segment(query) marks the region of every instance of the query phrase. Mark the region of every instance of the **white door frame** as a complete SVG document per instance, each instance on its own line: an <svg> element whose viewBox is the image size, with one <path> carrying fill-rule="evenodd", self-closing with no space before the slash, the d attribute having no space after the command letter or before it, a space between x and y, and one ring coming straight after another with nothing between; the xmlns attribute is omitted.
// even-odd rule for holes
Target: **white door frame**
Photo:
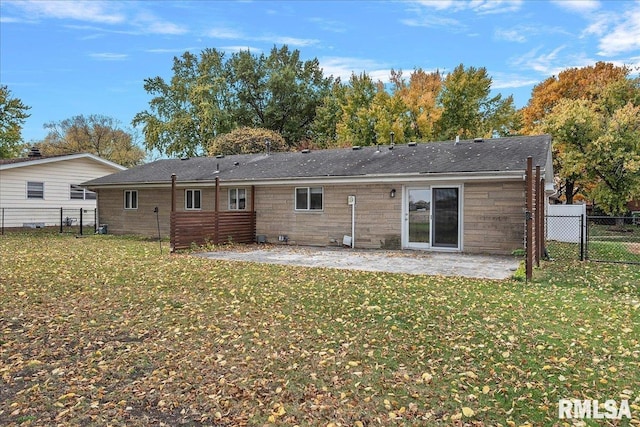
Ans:
<svg viewBox="0 0 640 427"><path fill-rule="evenodd" d="M428 190L431 192L431 186L427 185L417 185L415 186L403 186L402 205L402 240L402 248L413 249L431 249L432 234L431 227L432 214L431 216L432 208L430 209L429 218L430 230L429 243L409 242L409 192L412 190ZM431 207L431 200L432 196L430 192L430 198L429 202Z"/></svg>
<svg viewBox="0 0 640 427"><path fill-rule="evenodd" d="M441 251L458 252L463 250L463 215L464 211L463 206L464 195L463 194L464 188L463 184L447 184L430 185L405 185L402 189L402 204L401 227L401 247L404 249L415 249ZM456 247L445 247L433 246L433 240L435 228L433 221L434 204L433 203L433 190L440 188L454 188L458 189L458 242ZM429 217L430 229L430 236L429 243L410 243L409 238L408 213L409 191L417 189L429 189L431 198L430 203L430 213Z"/></svg>

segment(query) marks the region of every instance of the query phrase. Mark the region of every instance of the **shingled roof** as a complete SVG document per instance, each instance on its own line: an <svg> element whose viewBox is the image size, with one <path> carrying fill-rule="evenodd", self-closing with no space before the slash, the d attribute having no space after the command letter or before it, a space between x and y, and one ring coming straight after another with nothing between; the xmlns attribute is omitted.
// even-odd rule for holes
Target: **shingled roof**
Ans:
<svg viewBox="0 0 640 427"><path fill-rule="evenodd" d="M358 148L333 149L302 152L267 153L181 159L164 159L86 182L85 186L94 187L129 184L168 183L172 174L176 174L180 182L212 182L217 176L222 181L242 181L251 182L293 179L308 179L334 177L398 176L435 174L512 173L525 171L527 157L532 156L534 165L539 165L544 169L547 164L551 147L551 137L547 135L486 139L482 141L471 140L435 142L389 146L370 146Z"/></svg>

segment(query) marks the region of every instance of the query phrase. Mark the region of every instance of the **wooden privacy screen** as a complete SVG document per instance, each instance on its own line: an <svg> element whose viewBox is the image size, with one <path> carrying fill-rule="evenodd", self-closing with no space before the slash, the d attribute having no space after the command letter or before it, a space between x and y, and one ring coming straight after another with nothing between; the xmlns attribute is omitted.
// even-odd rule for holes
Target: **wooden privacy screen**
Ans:
<svg viewBox="0 0 640 427"><path fill-rule="evenodd" d="M533 270L533 264L540 265L540 259L544 256L545 248L544 244L545 240L545 232L544 228L545 216L545 180L541 176L541 170L540 166L536 166L534 175L532 158L528 156L525 177L526 185L525 238L526 260L526 278L531 281Z"/></svg>
<svg viewBox="0 0 640 427"><path fill-rule="evenodd" d="M252 185L250 204L252 211L228 211L220 212L218 208L219 190L219 178L215 179L215 211L176 211L176 175L173 173L171 187L170 242L172 252L178 249L187 249L194 245L230 243L255 243L256 231L256 215L254 210L255 190Z"/></svg>
<svg viewBox="0 0 640 427"><path fill-rule="evenodd" d="M255 239L256 228L255 212L221 212L207 211L185 212L171 212L171 246L173 250L190 248L192 244L201 245L209 243L218 244L230 242L239 243L253 243Z"/></svg>

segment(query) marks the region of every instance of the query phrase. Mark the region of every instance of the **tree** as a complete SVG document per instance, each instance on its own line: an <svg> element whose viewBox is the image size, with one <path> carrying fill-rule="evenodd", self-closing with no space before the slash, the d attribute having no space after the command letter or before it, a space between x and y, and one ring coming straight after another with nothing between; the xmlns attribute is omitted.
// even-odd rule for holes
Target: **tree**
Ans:
<svg viewBox="0 0 640 427"><path fill-rule="evenodd" d="M341 101L341 116L336 126L336 130L340 145L372 145L377 139L374 120L371 113L372 103L381 85L376 84L366 72L359 75L354 74L350 76L349 85L345 88L344 97Z"/></svg>
<svg viewBox="0 0 640 427"><path fill-rule="evenodd" d="M630 72L629 68L616 66L611 63L598 62L593 66L578 68L569 68L535 86L532 91L532 95L527 105L522 109L523 133L528 134L536 133L536 128L543 123L546 115L550 113L558 102L563 99L580 99L593 101L597 103L604 99L615 100L614 94L620 97L617 103L617 108L625 105L629 97L633 95L634 90L632 81L625 82ZM620 86L609 86L616 82Z"/></svg>
<svg viewBox="0 0 640 427"><path fill-rule="evenodd" d="M280 133L291 147L298 141L308 135L316 112L316 108L320 106L331 85L331 78L325 78L316 58L304 62L300 60L300 52L296 50L290 51L285 44L280 49L273 47L268 57L262 54L258 57L248 51L241 51L233 54L228 63L229 73L229 83L236 102L236 120L240 125L266 128Z"/></svg>
<svg viewBox="0 0 640 427"><path fill-rule="evenodd" d="M121 129L120 124L116 119L101 115L91 115L87 117L79 115L62 121L49 123L44 126L49 132L43 141L37 145L43 155L52 155L82 153L90 153L127 167L138 165L144 160L145 153L134 141L134 134Z"/></svg>
<svg viewBox="0 0 640 427"><path fill-rule="evenodd" d="M587 172L590 144L600 136L602 132L604 118L597 112L594 104L586 100L579 100L561 99L545 118L544 124L540 126L541 132L553 134L554 169L561 182L560 187L566 198L567 204L572 204L574 197L585 183Z"/></svg>
<svg viewBox="0 0 640 427"><path fill-rule="evenodd" d="M312 138L316 147L322 148L335 147L339 145L337 126L342 116L342 106L345 102L347 86L343 85L340 79L336 79L331 86L330 92L324 96L323 100L317 108L315 116L310 128Z"/></svg>
<svg viewBox="0 0 640 427"><path fill-rule="evenodd" d="M558 159L559 173L563 180L568 205L572 203L572 198L578 191L573 189L580 183L585 193L593 199L608 215L623 215L626 210L626 203L640 193L640 106L635 106L630 102L618 109L609 117L601 111L596 103L586 100L574 100L564 99L559 101L545 120L547 128L554 136L554 150Z"/></svg>
<svg viewBox="0 0 640 427"><path fill-rule="evenodd" d="M530 101L521 111L523 120L523 132L530 134L544 132L550 133L554 140L554 168L561 182L560 191L564 194L567 203L571 204L579 193L590 193L602 179L593 169L598 163L603 171L607 169L601 162L605 160L615 161L604 153L595 156L596 151L593 145L605 134L618 110L629 104L640 105L640 78L629 78L630 68L616 66L610 63L599 62L592 66L568 69L534 87Z"/></svg>
<svg viewBox="0 0 640 427"><path fill-rule="evenodd" d="M500 94L490 97L491 85L492 81L485 68L478 68L470 67L466 69L461 63L454 71L446 76L438 100L438 104L442 109L442 114L436 125L438 139L452 139L458 136L462 138L489 137L496 133L502 136L513 134L518 123L512 95L504 99Z"/></svg>
<svg viewBox="0 0 640 427"><path fill-rule="evenodd" d="M9 158L19 156L23 148L21 132L24 121L31 115L26 112L32 107L26 106L19 98L12 98L10 89L4 85L0 85L0 158Z"/></svg>
<svg viewBox="0 0 640 427"><path fill-rule="evenodd" d="M208 148L208 155L213 156L219 154L229 155L234 154L244 154L257 153L269 151L277 152L286 151L290 149L283 137L277 132L268 129L258 128L241 127L230 132L216 137Z"/></svg>
<svg viewBox="0 0 640 427"><path fill-rule="evenodd" d="M589 175L596 180L595 186L589 193L593 200L608 214L615 216L624 214L627 210L626 205L628 201L640 194L640 106L636 106L629 102L623 107L616 110L608 122L602 135L590 145L587 167Z"/></svg>
<svg viewBox="0 0 640 427"><path fill-rule="evenodd" d="M393 93L393 97L401 100L405 107L409 122L408 138L422 140L434 140L436 137L434 128L442 113L442 109L437 105L437 100L442 87L442 79L439 71L428 73L421 69L417 69L412 72L408 82L402 77L402 71L391 70L391 75L390 79L394 86Z"/></svg>
<svg viewBox="0 0 640 427"><path fill-rule="evenodd" d="M170 84L160 77L145 79L144 89L155 97L150 101L150 109L136 114L133 120L133 126L142 125L147 149L156 149L165 154L193 156L204 152L214 139L238 127L262 127L278 132L284 137L289 146L294 146L297 141L308 136L317 108L329 90L331 79L323 76L318 60L301 61L299 50L290 51L286 45L279 49L274 47L268 56L264 55L256 56L248 50L235 53L226 61L225 54L214 49L204 49L199 57L186 51L180 58L174 58L173 73Z"/></svg>
<svg viewBox="0 0 640 427"><path fill-rule="evenodd" d="M234 126L231 99L232 95L228 83L228 73L224 60L224 54L213 49L206 49L201 52L200 58L188 52L173 60L173 76L169 84L159 77L145 79L144 88L147 93L154 95L149 104L150 109L136 114L132 122L133 126L142 125L147 150L156 150L167 155L192 156L200 154L216 136L229 132Z"/></svg>

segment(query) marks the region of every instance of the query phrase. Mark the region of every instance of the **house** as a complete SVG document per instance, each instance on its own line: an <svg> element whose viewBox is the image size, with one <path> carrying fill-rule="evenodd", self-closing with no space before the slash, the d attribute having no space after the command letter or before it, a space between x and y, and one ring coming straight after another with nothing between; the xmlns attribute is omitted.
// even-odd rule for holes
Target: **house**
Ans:
<svg viewBox="0 0 640 427"><path fill-rule="evenodd" d="M64 213L64 218L77 223L80 209L89 210L92 223L96 204L96 194L80 186L82 182L125 170L125 167L91 154L76 154L53 156L41 156L38 150L33 148L27 158L0 159L0 220L2 227L20 227L27 226L36 227L60 225L61 209Z"/></svg>
<svg viewBox="0 0 640 427"><path fill-rule="evenodd" d="M507 254L523 246L525 226L525 171L528 156L539 166L547 183L553 183L550 135L403 144L309 151L255 154L161 160L86 182L85 186L98 193L99 222L108 224L109 233L157 236L158 223L162 236L170 233L171 175L176 174L177 202L177 211L255 211L255 230L261 241L308 245L339 245L346 243L358 248L400 248Z"/></svg>

